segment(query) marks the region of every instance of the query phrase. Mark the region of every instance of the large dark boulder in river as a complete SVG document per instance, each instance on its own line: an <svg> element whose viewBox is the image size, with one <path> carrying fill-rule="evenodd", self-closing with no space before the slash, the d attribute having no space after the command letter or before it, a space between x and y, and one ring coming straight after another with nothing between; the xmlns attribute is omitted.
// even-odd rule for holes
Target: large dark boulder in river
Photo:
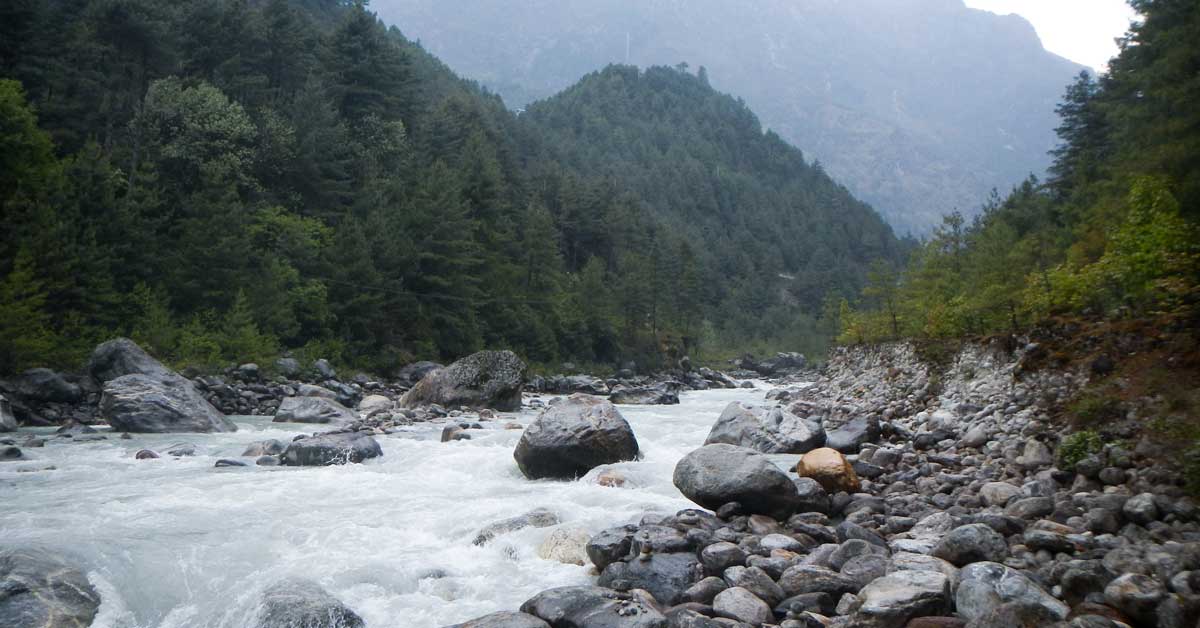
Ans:
<svg viewBox="0 0 1200 628"><path fill-rule="evenodd" d="M728 503L738 502L747 514L761 514L784 521L800 508L800 498L796 487L789 476L762 454L752 449L725 444L710 444L693 451L682 458L675 468L673 478L674 485L689 499L703 507L714 511Z"/></svg>
<svg viewBox="0 0 1200 628"><path fill-rule="evenodd" d="M18 381L18 394L25 399L44 402L75 403L83 399L83 392L80 386L67 380L60 374L45 368L35 368L25 372Z"/></svg>
<svg viewBox="0 0 1200 628"><path fill-rule="evenodd" d="M517 411L520 407L525 365L512 351L482 351L457 361L445 368L429 372L408 392L400 400L401 407L410 408L431 404L437 404L449 408L460 406L475 408L491 408L503 411Z"/></svg>
<svg viewBox="0 0 1200 628"><path fill-rule="evenodd" d="M801 417L781 407L766 407L761 405L738 402L731 402L722 413L708 435L705 444L723 443L752 449L765 453L803 454L824 445L827 436L820 424Z"/></svg>
<svg viewBox="0 0 1200 628"><path fill-rule="evenodd" d="M148 354L132 341L126 338L117 338L101 344L92 353L87 366L87 371L97 383L103 384L119 377L132 374L151 375L160 375L173 374L173 372Z"/></svg>
<svg viewBox="0 0 1200 628"><path fill-rule="evenodd" d="M168 373L156 375L133 374L120 376L105 383L100 405L100 415L115 431L137 433L216 432L232 432L237 430L236 425L214 407L200 394L189 380L175 374Z"/></svg>
<svg viewBox="0 0 1200 628"><path fill-rule="evenodd" d="M519 612L503 611L484 616L467 622L446 627L447 628L551 628L549 624L535 616Z"/></svg>
<svg viewBox="0 0 1200 628"><path fill-rule="evenodd" d="M290 397L282 400L274 416L273 422L331 424L346 425L359 419L356 413L334 400L321 397Z"/></svg>
<svg viewBox="0 0 1200 628"><path fill-rule="evenodd" d="M85 574L58 556L28 549L0 548L0 626L9 627L64 628L86 628L92 624L100 604L100 597L89 582Z"/></svg>
<svg viewBox="0 0 1200 628"><path fill-rule="evenodd" d="M638 443L629 424L610 402L593 396L577 394L549 407L526 428L514 452L514 457L525 476L531 479L575 479L600 465L636 459L639 453Z"/></svg>
<svg viewBox="0 0 1200 628"><path fill-rule="evenodd" d="M551 624L552 628L668 628L667 618L657 610L631 595L596 586L570 586L550 589L539 593L519 607L522 612L538 617Z"/></svg>
<svg viewBox="0 0 1200 628"><path fill-rule="evenodd" d="M612 403L626 405L673 405L681 403L678 396L681 385L677 382L661 382L653 385L633 387L618 387L612 390L609 398Z"/></svg>
<svg viewBox="0 0 1200 628"><path fill-rule="evenodd" d="M289 578L272 585L263 594L262 605L256 626L260 628L362 628L366 625L356 613L317 584L307 579Z"/></svg>
<svg viewBox="0 0 1200 628"><path fill-rule="evenodd" d="M382 455L382 449L376 440L370 436L357 432L331 432L301 438L290 443L283 454L283 464L295 466L324 466L357 463Z"/></svg>
<svg viewBox="0 0 1200 628"><path fill-rule="evenodd" d="M0 432L7 432L16 431L19 426L15 417L12 411L11 405L7 398L0 394Z"/></svg>

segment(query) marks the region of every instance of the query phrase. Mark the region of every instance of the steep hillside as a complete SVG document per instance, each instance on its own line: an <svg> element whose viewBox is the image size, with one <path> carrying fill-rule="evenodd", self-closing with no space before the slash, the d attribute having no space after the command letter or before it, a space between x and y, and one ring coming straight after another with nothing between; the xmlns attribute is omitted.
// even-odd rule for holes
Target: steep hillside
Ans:
<svg viewBox="0 0 1200 628"><path fill-rule="evenodd" d="M373 8L464 75L478 80L518 108L563 89L582 75L612 63L704 66L716 88L743 97L769 127L822 163L832 176L879 210L899 232L927 232L946 212L974 212L994 186L1004 190L1049 164L1046 154L1054 145L1054 106L1079 66L1044 51L1032 27L1022 19L967 9L960 0L858 0L851 2L767 0L747 11L744 5L716 0L563 0L474 0L465 4L417 0L375 0Z"/></svg>
<svg viewBox="0 0 1200 628"><path fill-rule="evenodd" d="M36 364L74 364L97 339L128 334L171 361L210 367L235 361L270 360L283 349L383 371L415 358L451 358L485 347L510 347L532 361L656 365L681 353L727 352L774 347L817 351L834 329L816 320L827 295L852 295L864 282L867 262L876 256L897 260L897 242L877 217L776 138L765 136L749 111L688 74L656 71L654 92L628 93L638 76L590 82L561 102L583 96L588 142L575 141L557 122L551 103L525 124L503 104L382 23L360 3L214 0L182 4L158 0L22 3L6 14L0 69L0 222L11 228L0 242L0 373ZM603 106L634 96L643 100L641 113ZM638 121L651 100L670 105L670 111Z"/></svg>

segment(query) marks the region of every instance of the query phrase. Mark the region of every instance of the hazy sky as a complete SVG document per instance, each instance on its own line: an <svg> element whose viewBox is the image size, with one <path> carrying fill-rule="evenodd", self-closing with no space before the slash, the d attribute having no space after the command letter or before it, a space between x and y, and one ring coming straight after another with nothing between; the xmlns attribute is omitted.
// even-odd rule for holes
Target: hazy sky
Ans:
<svg viewBox="0 0 1200 628"><path fill-rule="evenodd" d="M1017 13L1027 19L1036 29L1046 49L1076 62L1104 71L1108 60L1118 52L1114 39L1124 34L1136 14L1124 0L965 0L968 6L1001 14Z"/></svg>

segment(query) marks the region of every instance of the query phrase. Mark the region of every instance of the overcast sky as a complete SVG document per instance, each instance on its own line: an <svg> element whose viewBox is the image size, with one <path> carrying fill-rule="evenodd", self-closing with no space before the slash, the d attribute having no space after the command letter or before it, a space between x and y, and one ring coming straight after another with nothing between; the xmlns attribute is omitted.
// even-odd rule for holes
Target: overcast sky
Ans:
<svg viewBox="0 0 1200 628"><path fill-rule="evenodd" d="M1026 18L1036 29L1046 49L1076 62L1104 71L1108 60L1119 52L1113 40L1124 34L1130 22L1137 16L1124 0L965 0L968 6L1001 14L1016 13Z"/></svg>

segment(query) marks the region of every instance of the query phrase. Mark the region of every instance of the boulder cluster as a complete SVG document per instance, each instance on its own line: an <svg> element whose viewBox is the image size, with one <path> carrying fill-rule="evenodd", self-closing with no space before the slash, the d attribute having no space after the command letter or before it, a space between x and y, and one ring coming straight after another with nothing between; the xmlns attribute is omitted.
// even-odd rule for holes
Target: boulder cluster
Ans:
<svg viewBox="0 0 1200 628"><path fill-rule="evenodd" d="M1049 406L1072 396L1083 376L1063 372L1017 373L1021 354L970 346L939 372L917 358L911 346L895 346L838 353L817 383L771 391L772 406L733 404L718 418L706 444L678 461L674 485L699 507L668 516L646 515L636 523L607 529L591 537L584 548L598 575L597 585L546 590L514 611L481 617L456 628L512 627L595 628L629 625L662 628L734 628L770 626L789 628L1053 628L1195 627L1200 617L1200 512L1183 491L1180 475L1142 458L1135 444L1109 443L1074 465L1066 465L1058 450L1064 433L1050 418Z"/></svg>

